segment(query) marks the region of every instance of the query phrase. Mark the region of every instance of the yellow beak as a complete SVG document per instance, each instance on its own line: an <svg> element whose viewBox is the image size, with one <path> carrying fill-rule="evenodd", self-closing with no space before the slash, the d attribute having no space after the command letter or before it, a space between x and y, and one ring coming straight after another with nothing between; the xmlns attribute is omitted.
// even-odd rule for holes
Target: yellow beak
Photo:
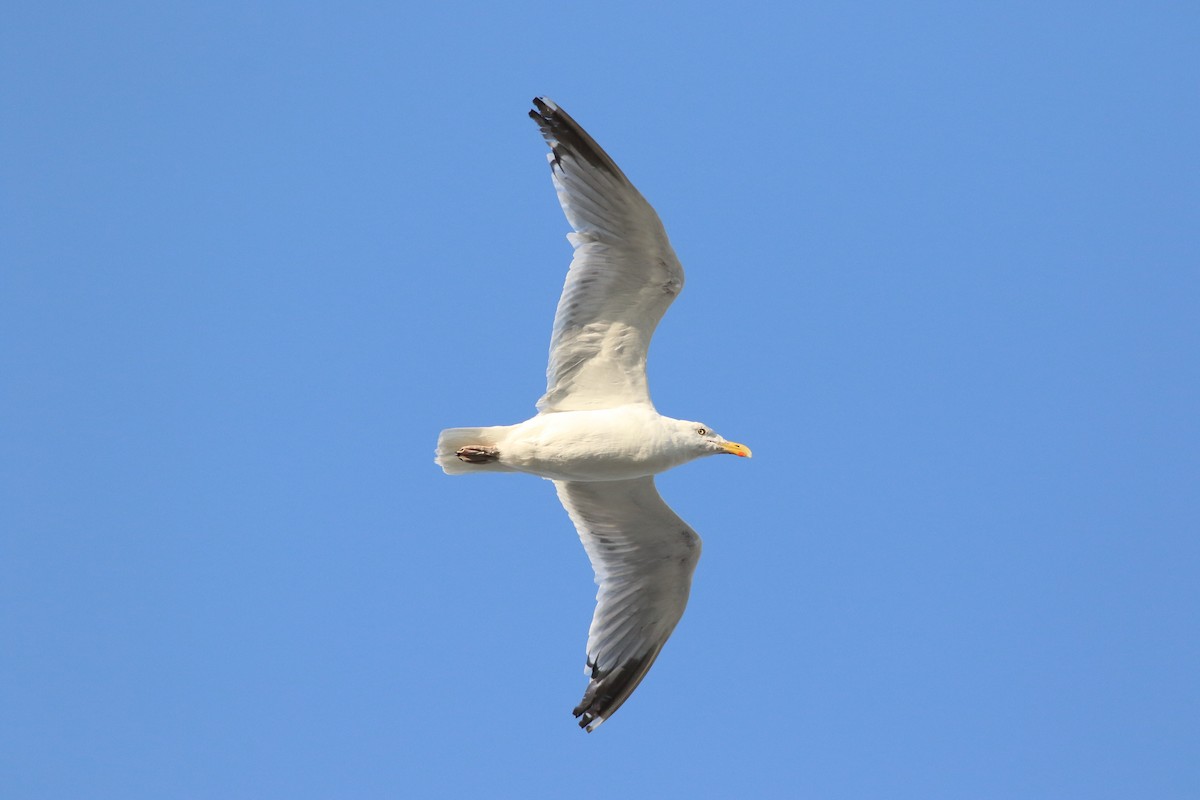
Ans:
<svg viewBox="0 0 1200 800"><path fill-rule="evenodd" d="M748 458L753 455L749 447L739 443L726 441L722 443L722 446L727 453Z"/></svg>

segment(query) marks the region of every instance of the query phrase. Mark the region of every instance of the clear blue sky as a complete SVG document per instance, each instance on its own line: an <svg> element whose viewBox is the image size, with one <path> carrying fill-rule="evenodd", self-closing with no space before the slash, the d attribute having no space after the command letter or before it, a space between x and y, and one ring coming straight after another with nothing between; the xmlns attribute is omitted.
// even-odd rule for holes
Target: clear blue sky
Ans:
<svg viewBox="0 0 1200 800"><path fill-rule="evenodd" d="M0 33L0 412L1 789L5 798L782 797L845 798L1192 798L1200 796L1200 49L1200 11L1194 3L946 3L664 4L175 4L118 2L10 7ZM662 493L706 540L688 612L655 668L628 704L591 737L569 716L585 685L583 648L595 590L584 553L549 484L523 475L449 479L431 461L439 428L523 420L542 390L550 323L571 250L527 102L537 93L553 97L591 131L659 210L690 278L651 350L651 388L663 413L702 420L755 450L754 460L705 459L661 478Z"/></svg>

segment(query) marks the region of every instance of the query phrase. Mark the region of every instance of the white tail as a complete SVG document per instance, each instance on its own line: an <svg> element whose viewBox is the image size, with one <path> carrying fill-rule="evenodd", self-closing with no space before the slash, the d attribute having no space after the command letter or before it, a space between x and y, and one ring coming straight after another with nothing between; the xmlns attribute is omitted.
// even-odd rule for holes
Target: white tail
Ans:
<svg viewBox="0 0 1200 800"><path fill-rule="evenodd" d="M462 461L455 455L460 448L471 445L492 446L497 445L502 441L513 426L494 426L490 427L460 428L445 429L439 434L435 462L449 475L489 472L511 472L517 471L498 462L478 463L468 463Z"/></svg>

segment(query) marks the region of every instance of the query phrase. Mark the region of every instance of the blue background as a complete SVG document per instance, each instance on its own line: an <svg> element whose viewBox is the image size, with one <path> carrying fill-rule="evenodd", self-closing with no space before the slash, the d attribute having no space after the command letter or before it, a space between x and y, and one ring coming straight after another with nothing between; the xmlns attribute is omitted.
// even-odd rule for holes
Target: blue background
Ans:
<svg viewBox="0 0 1200 800"><path fill-rule="evenodd" d="M2 395L0 787L7 798L513 797L1176 798L1200 796L1200 233L1199 9L1192 2L857 3L169 4L116 2L9 8L0 65L0 364ZM568 714L585 687L583 646L595 591L582 549L549 484L523 475L447 478L431 462L439 428L520 421L541 392L551 319L571 250L527 103L536 93L553 97L591 131L659 210L690 278L651 350L651 388L663 413L702 420L755 450L754 460L708 459L661 477L661 493L706 539L689 610L655 668L628 704L591 737Z"/></svg>

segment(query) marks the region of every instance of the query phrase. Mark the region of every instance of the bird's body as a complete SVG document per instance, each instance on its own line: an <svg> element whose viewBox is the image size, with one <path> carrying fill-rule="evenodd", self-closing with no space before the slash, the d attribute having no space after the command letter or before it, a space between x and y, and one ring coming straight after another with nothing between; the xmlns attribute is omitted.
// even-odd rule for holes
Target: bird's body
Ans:
<svg viewBox="0 0 1200 800"><path fill-rule="evenodd" d="M587 643L588 689L574 712L590 733L615 711L641 682L683 613L701 547L699 536L661 500L652 476L702 456L725 453L749 457L749 448L723 439L704 424L659 415L650 400L645 369L649 339L666 309L682 289L684 274L656 214L615 164L579 125L551 101L539 97L531 114L550 146L552 174L565 214L575 231L568 237L576 249L555 317L545 392L534 417L515 425L445 429L439 437L436 461L447 473L522 472L553 480L560 500L577 528L601 588Z"/></svg>
<svg viewBox="0 0 1200 800"><path fill-rule="evenodd" d="M490 434L472 434L470 443L485 441L497 450L499 464L511 470L563 481L608 481L653 476L705 454L696 452L693 440L702 439L695 433L702 425L662 416L650 407L638 404L606 409L541 413L519 424L489 428ZM439 463L448 471L463 473L472 471L469 465L464 468L457 454L458 448L448 442L439 447ZM444 435L453 436L456 429L449 429Z"/></svg>

